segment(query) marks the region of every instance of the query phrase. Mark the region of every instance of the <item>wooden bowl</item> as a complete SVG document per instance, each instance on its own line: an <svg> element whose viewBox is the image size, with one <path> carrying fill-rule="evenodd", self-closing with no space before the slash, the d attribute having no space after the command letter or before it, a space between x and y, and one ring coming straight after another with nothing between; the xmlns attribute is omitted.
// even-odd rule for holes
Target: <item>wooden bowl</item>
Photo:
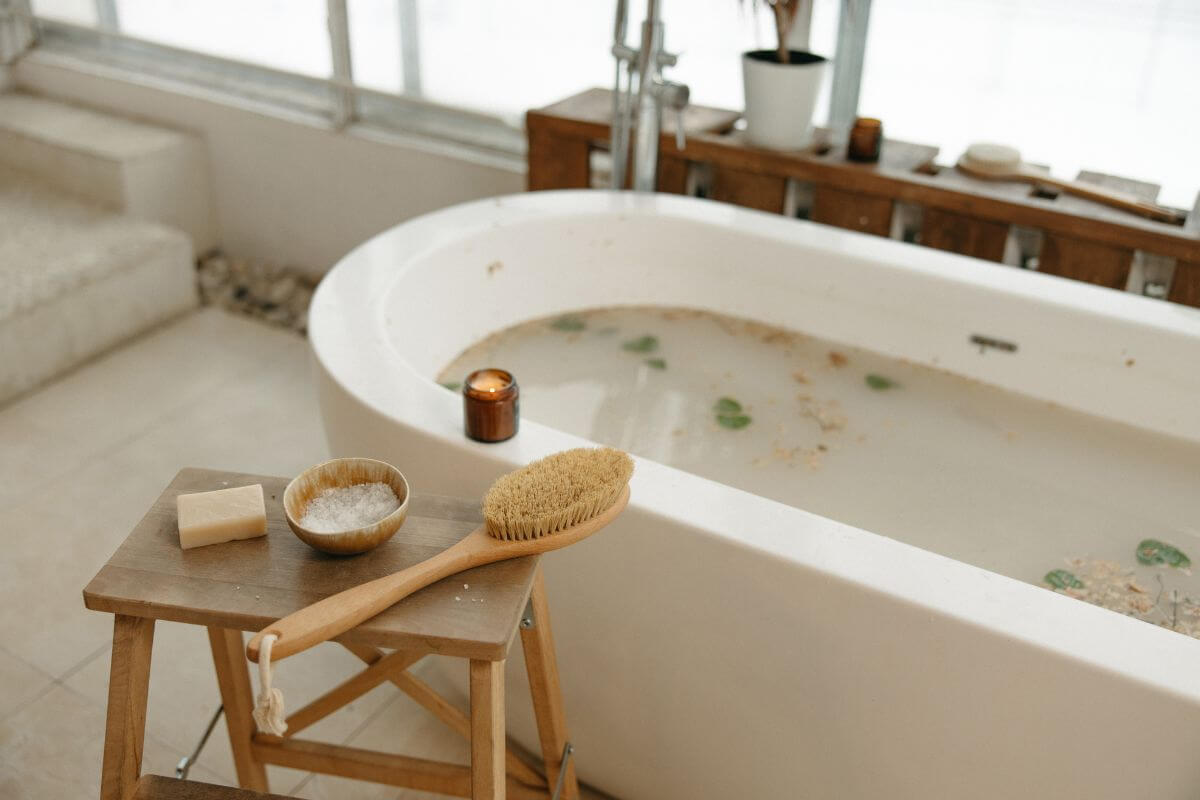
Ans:
<svg viewBox="0 0 1200 800"><path fill-rule="evenodd" d="M403 524L406 519L409 501L409 486L403 474L396 467L381 461L365 458L341 458L331 460L309 468L291 481L283 493L283 504L288 524L297 537L314 548L327 553L343 555L364 553L389 540ZM386 483L392 488L400 502L399 508L372 525L335 533L314 532L299 524L310 501L324 490L376 482Z"/></svg>

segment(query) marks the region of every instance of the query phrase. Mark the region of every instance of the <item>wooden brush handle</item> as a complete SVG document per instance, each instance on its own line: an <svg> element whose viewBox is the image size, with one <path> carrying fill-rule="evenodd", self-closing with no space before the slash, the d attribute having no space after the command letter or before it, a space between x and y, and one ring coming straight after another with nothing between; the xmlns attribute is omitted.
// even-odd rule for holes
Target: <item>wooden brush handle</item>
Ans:
<svg viewBox="0 0 1200 800"><path fill-rule="evenodd" d="M251 661L258 662L260 645L264 636L274 634L278 637L270 653L274 662L342 634L383 611L416 591L450 575L479 566L507 559L539 554L576 543L607 525L625 508L630 496L629 486L625 486L612 506L590 519L559 532L528 540L502 541L489 536L483 525L448 549L429 559L401 571L340 592L278 620L253 636L247 645L247 656Z"/></svg>
<svg viewBox="0 0 1200 800"><path fill-rule="evenodd" d="M1051 186L1065 192L1158 221L1179 225L1185 221L1186 214L1144 200L1132 194L1085 182L1059 179L1023 164L1012 168L981 165L964 156L956 164L958 169L969 176L984 180L1025 182L1029 184Z"/></svg>
<svg viewBox="0 0 1200 800"><path fill-rule="evenodd" d="M445 577L494 559L494 541L481 527L453 546L433 557L396 573L350 588L297 611L271 624L253 636L247 646L247 656L251 661L258 662L260 644L265 635L274 634L278 637L272 648L271 659L275 661L297 653L342 634L383 611L415 592Z"/></svg>
<svg viewBox="0 0 1200 800"><path fill-rule="evenodd" d="M1030 172L1031 180L1041 184L1048 185L1077 196L1124 210L1159 221L1179 224L1184 220L1178 212L1143 200L1134 195L1097 185L1093 186L1081 181L1070 181Z"/></svg>

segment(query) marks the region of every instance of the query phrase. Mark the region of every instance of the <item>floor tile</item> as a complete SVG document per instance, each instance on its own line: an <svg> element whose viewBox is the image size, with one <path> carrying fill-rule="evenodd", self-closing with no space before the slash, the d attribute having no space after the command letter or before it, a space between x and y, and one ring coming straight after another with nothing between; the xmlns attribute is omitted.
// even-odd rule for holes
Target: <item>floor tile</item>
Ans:
<svg viewBox="0 0 1200 800"><path fill-rule="evenodd" d="M75 798L98 797L105 726L105 707L96 705L69 689L60 686L0 722L0 796L8 800L45 800L49 798ZM173 776L175 765L183 754L148 736L144 746L143 771Z"/></svg>
<svg viewBox="0 0 1200 800"><path fill-rule="evenodd" d="M288 349L307 350L303 338L210 308L185 316L70 373L41 390L0 409L0 439L19 443L15 455L0 456L0 467L12 459L25 466L14 482L0 489L0 502L20 497L28 487L51 477L68 474L80 465L135 436L174 411L202 399L218 387L242 375L253 374Z"/></svg>
<svg viewBox="0 0 1200 800"><path fill-rule="evenodd" d="M210 339L206 347L231 348L242 337L254 368L211 388L200 397L180 401L142 429L126 431L126 437L94 457L73 466L69 475L42 475L23 488L19 499L0 500L0 529L13 532L14 543L0 567L0 580L25 603L0 605L0 628L9 633L8 650L56 678L109 640L111 620L83 609L81 591L182 466L211 466L290 475L327 457L318 412L309 381L307 344L301 338L216 311L198 313L150 337L167 339L170 347L137 342L128 349L145 351L139 359L166 359L182 347L180 330ZM10 441L20 451L37 450L40 433L17 424L22 409L0 410L0 464L21 473L21 457L7 464ZM92 366L99 371L87 379L98 385L119 384L121 370L110 380L102 370L128 359L119 351ZM96 391L82 391L72 402L83 407L94 401ZM33 465L32 473L47 467L44 460ZM228 325L237 335L231 339L221 326ZM62 399L59 409L69 416L71 410ZM78 444L83 451L100 445ZM65 383L42 392L49 395Z"/></svg>
<svg viewBox="0 0 1200 800"><path fill-rule="evenodd" d="M55 479L28 494L22 503L0 508L0 526L12 533L0 571L2 586L23 602L0 604L0 630L6 631L6 646L11 652L57 678L111 640L112 616L86 610L81 590L117 548L173 475L165 475L140 469L136 459L121 452L79 468L69 480Z"/></svg>
<svg viewBox="0 0 1200 800"><path fill-rule="evenodd" d="M52 678L26 662L0 649L0 721L34 698L48 690L53 684Z"/></svg>
<svg viewBox="0 0 1200 800"><path fill-rule="evenodd" d="M12 533L0 566L0 582L4 595L20 602L0 603L0 630L5 631L5 645L11 652L46 673L59 677L111 640L112 617L85 610L81 590L116 546L107 526L86 511L61 502L54 505L26 505L0 513L0 526Z"/></svg>
<svg viewBox="0 0 1200 800"><path fill-rule="evenodd" d="M62 448L52 428L42 426L0 409L0 473L5 478L0 484L0 507L6 507L19 502L31 491L63 473L63 464L70 461L60 453Z"/></svg>
<svg viewBox="0 0 1200 800"><path fill-rule="evenodd" d="M267 365L226 384L162 420L123 448L121 453L138 458L142 469L172 475L182 466L210 467L291 476L328 457L317 403L312 386L308 354L305 348L285 348Z"/></svg>

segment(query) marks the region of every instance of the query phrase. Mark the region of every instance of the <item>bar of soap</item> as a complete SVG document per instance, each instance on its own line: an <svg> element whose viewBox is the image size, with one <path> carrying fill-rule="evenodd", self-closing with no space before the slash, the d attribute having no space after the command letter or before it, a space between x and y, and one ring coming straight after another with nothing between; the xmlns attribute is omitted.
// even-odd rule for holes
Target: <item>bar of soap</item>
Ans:
<svg viewBox="0 0 1200 800"><path fill-rule="evenodd" d="M186 549L262 536L266 533L265 508L261 484L205 492L177 495L178 526L181 548Z"/></svg>

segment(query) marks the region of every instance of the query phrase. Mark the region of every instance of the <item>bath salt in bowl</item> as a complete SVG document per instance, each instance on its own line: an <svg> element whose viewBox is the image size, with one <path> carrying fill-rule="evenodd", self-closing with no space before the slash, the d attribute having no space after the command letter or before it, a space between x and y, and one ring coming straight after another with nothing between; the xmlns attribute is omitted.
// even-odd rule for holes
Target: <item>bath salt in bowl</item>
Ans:
<svg viewBox="0 0 1200 800"><path fill-rule="evenodd" d="M318 533L338 533L371 525L381 520L399 508L400 502L390 486L382 482L359 484L347 487L331 487L324 490L310 501L300 522L303 527Z"/></svg>
<svg viewBox="0 0 1200 800"><path fill-rule="evenodd" d="M403 524L407 516L409 489L406 479L398 469L382 461L364 458L342 458L328 461L310 468L291 481L284 492L283 503L288 524L297 537L317 550L342 555L366 552L389 540Z"/></svg>

